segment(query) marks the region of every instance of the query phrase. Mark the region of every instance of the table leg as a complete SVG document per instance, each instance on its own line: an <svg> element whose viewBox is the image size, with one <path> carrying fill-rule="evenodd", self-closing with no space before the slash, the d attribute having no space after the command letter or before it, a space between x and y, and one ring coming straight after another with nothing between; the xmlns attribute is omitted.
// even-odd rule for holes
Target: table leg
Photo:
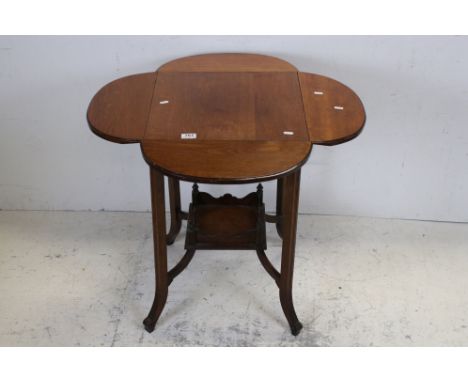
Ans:
<svg viewBox="0 0 468 382"><path fill-rule="evenodd" d="M143 322L145 328L148 332L152 332L167 300L168 290L167 256L166 237L165 210L164 191L164 175L157 170L150 168L151 192L152 216L155 266L156 280L156 287L154 300L150 311L147 317Z"/></svg>
<svg viewBox="0 0 468 382"><path fill-rule="evenodd" d="M169 232L166 237L167 243L169 245L173 244L179 232L180 232L182 220L181 211L180 186L179 180L175 178L168 177L168 185L170 205L170 209L171 223Z"/></svg>
<svg viewBox="0 0 468 382"><path fill-rule="evenodd" d="M292 292L293 275L296 235L298 210L300 181L300 169L283 178L282 193L282 232L283 236L282 251L281 267L279 283L281 306L290 326L292 335L298 335L303 326L298 319L293 305Z"/></svg>
<svg viewBox="0 0 468 382"><path fill-rule="evenodd" d="M282 228L282 203L283 193L284 181L282 178L278 178L277 181L277 186L276 207L276 228L277 232L281 239L283 237Z"/></svg>

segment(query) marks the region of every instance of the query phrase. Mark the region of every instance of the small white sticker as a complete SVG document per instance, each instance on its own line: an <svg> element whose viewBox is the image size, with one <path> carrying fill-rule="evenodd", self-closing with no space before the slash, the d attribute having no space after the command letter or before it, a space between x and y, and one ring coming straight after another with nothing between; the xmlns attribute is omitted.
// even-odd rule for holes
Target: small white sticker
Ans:
<svg viewBox="0 0 468 382"><path fill-rule="evenodd" d="M317 95L322 95L325 94L321 91L314 91L314 94Z"/></svg>
<svg viewBox="0 0 468 382"><path fill-rule="evenodd" d="M196 139L197 137L197 133L181 133L181 139Z"/></svg>
<svg viewBox="0 0 468 382"><path fill-rule="evenodd" d="M285 135L289 135L290 136L294 135L294 132L292 131L283 131L284 136Z"/></svg>
<svg viewBox="0 0 468 382"><path fill-rule="evenodd" d="M158 103L162 104L167 104L170 102L167 100L163 100Z"/></svg>
<svg viewBox="0 0 468 382"><path fill-rule="evenodd" d="M344 107L342 106L334 106L334 109L339 110L344 110Z"/></svg>

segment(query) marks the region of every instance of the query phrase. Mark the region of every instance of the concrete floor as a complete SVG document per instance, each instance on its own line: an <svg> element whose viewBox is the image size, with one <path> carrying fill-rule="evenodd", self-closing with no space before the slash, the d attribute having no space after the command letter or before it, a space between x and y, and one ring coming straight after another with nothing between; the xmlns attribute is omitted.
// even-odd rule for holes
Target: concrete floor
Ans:
<svg viewBox="0 0 468 382"><path fill-rule="evenodd" d="M70 212L16 212L0 211L0 345L7 346L198 346L203 345L226 346L460 346L468 344L468 224L441 223L380 219L302 215L299 219L294 287L295 306L304 328L298 337L291 336L281 309L275 284L264 271L253 252L245 251L198 251L191 265L170 286L168 302L153 334L145 333L141 323L152 302L154 283L150 213ZM272 226L268 225L269 257L278 265L281 243ZM183 232L169 251L170 264L174 264L183 252Z"/></svg>

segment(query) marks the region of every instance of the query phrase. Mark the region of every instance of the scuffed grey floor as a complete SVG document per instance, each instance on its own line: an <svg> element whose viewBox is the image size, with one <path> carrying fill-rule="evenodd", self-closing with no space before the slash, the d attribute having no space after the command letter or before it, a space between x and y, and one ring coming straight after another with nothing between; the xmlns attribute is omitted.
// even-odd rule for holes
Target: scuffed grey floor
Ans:
<svg viewBox="0 0 468 382"><path fill-rule="evenodd" d="M141 322L150 307L154 291L154 278L150 213L70 212L16 212L0 211L0 345L7 346L326 346L468 346L468 224L439 223L380 219L302 215L299 219L294 286L295 307L305 327L298 337L291 336L280 307L276 285L263 270L253 251L199 251L187 269L170 286L168 302L154 332L150 335L143 330ZM278 265L281 243L272 226L268 225L269 257ZM169 247L169 261L172 266L183 252L183 231L173 246Z"/></svg>

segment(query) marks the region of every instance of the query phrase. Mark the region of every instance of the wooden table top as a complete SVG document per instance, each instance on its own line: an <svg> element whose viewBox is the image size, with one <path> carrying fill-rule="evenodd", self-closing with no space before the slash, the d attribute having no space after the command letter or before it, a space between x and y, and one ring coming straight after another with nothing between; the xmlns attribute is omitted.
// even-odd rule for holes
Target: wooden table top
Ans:
<svg viewBox="0 0 468 382"><path fill-rule="evenodd" d="M300 72L289 63L274 57L251 54L210 54L182 58L165 64L155 72L134 75L118 79L104 86L92 99L87 114L89 126L98 135L110 141L121 143L140 143L145 161L168 175L191 181L222 183L238 183L271 179L292 172L307 160L313 144L332 145L345 142L357 136L364 126L365 112L359 97L349 88L335 80L319 75Z"/></svg>

